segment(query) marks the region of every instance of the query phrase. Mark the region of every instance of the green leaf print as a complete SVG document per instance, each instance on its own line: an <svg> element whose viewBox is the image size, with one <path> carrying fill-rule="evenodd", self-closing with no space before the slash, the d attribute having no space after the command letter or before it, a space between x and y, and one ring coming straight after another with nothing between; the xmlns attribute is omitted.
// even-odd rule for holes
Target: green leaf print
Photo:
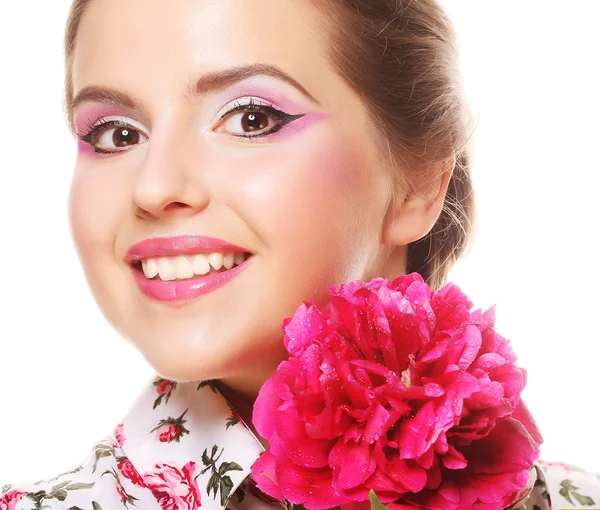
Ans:
<svg viewBox="0 0 600 510"><path fill-rule="evenodd" d="M69 493L65 490L59 490L57 491L53 491L50 493L53 498L58 500L60 501L64 501L66 498L68 494Z"/></svg>
<svg viewBox="0 0 600 510"><path fill-rule="evenodd" d="M198 390L203 387L207 386L215 393L217 393L217 385L215 380L207 380L200 382L200 383L197 388L197 390Z"/></svg>
<svg viewBox="0 0 600 510"><path fill-rule="evenodd" d="M203 474L210 469L212 472L208 482L206 491L209 496L213 491L213 499L216 499L217 492L220 492L220 502L223 507L228 500L234 484L227 472L232 471L243 471L243 469L237 462L222 462L218 468L217 463L224 450L224 447L215 459L215 456L218 450L218 445L214 445L209 458L206 448L202 455L202 462L206 467L199 474Z"/></svg>
<svg viewBox="0 0 600 510"><path fill-rule="evenodd" d="M116 454L112 445L104 443L98 443L95 448L94 454L95 460L92 469L92 474L96 471L99 460L102 458L113 456Z"/></svg>
<svg viewBox="0 0 600 510"><path fill-rule="evenodd" d="M86 489L91 488L94 486L94 482L89 483L79 482L67 486L66 489L67 491Z"/></svg>
<svg viewBox="0 0 600 510"><path fill-rule="evenodd" d="M229 416L226 420L226 429L227 429L231 426L233 426L239 423L239 419L235 416Z"/></svg>
<svg viewBox="0 0 600 510"><path fill-rule="evenodd" d="M572 494L575 499L582 505L587 506L591 506L595 505L595 501L590 497L582 495L577 492L573 492Z"/></svg>
<svg viewBox="0 0 600 510"><path fill-rule="evenodd" d="M227 475L221 478L220 481L221 501L221 505L224 506L234 485L230 477Z"/></svg>
<svg viewBox="0 0 600 510"><path fill-rule="evenodd" d="M224 462L220 465L219 470L219 474L222 475L229 471L243 471L242 467L238 464L235 462Z"/></svg>
<svg viewBox="0 0 600 510"><path fill-rule="evenodd" d="M112 474L115 479L118 485L119 491L121 494L121 502L127 509L127 505L130 504L136 506L134 502L140 500L127 492L121 483L119 475L116 471L114 467L109 470L104 471L101 476L108 474Z"/></svg>
<svg viewBox="0 0 600 510"><path fill-rule="evenodd" d="M77 467L72 470L61 473L52 478L48 479L42 479L37 481L33 483L33 485L48 484L54 481L63 476L76 473L82 470L83 469L83 465L78 465Z"/></svg>
<svg viewBox="0 0 600 510"><path fill-rule="evenodd" d="M101 505L97 502L96 501L92 501L92 510L102 510L102 509ZM66 510L85 510L80 507L76 506L71 506L73 507L70 507Z"/></svg>
<svg viewBox="0 0 600 510"><path fill-rule="evenodd" d="M87 483L77 483L71 484L71 480L67 480L56 485L48 492L45 490L41 490L34 493L30 493L26 496L34 502L34 510L42 510L48 506L43 504L44 501L54 499L62 502L66 499L70 490L88 489L94 487L95 482Z"/></svg>
<svg viewBox="0 0 600 510"><path fill-rule="evenodd" d="M574 506L576 506L572 498L572 497L576 499L581 505L590 506L595 505L595 501L591 498L587 496L583 495L578 492L579 487L575 486L571 480L565 478L560 484L559 494L562 496L570 503Z"/></svg>
<svg viewBox="0 0 600 510"><path fill-rule="evenodd" d="M71 483L70 479L66 481L64 481L52 487L52 492L57 491L62 489Z"/></svg>

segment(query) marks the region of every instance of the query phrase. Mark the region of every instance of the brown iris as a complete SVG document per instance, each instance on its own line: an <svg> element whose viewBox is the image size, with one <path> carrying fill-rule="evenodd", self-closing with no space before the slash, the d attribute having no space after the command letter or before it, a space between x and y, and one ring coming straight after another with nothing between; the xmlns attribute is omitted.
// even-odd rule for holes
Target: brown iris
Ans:
<svg viewBox="0 0 600 510"><path fill-rule="evenodd" d="M113 142L116 147L123 147L132 144L137 144L139 141L139 132L138 132L127 127L123 127L121 128L115 129L113 136Z"/></svg>
<svg viewBox="0 0 600 510"><path fill-rule="evenodd" d="M268 126L268 115L258 112L248 112L243 115L241 123L243 130L246 132L264 129Z"/></svg>

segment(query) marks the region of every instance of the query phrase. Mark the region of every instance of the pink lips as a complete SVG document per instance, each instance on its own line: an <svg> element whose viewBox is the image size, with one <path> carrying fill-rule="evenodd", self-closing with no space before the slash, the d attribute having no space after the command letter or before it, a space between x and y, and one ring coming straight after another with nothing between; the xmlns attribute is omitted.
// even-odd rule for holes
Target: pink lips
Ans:
<svg viewBox="0 0 600 510"><path fill-rule="evenodd" d="M241 264L223 272L204 275L185 280L163 281L159 279L148 279L140 268L132 265L137 262L152 257L170 257L180 255L219 252L223 253L236 252L250 253L247 249L221 240L200 235L193 234L172 237L156 238L147 239L130 247L124 259L126 263L131 265L135 281L145 295L155 300L168 302L193 299L218 288L234 278L246 268L251 261L252 256Z"/></svg>

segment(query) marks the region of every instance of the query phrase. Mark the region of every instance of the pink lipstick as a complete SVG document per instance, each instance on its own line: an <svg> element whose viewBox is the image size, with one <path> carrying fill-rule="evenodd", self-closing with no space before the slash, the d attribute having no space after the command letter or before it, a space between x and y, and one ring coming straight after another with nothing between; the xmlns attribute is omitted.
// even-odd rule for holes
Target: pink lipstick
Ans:
<svg viewBox="0 0 600 510"><path fill-rule="evenodd" d="M190 300L215 290L234 278L247 268L253 255L249 250L222 240L195 234L164 237L147 239L130 247L124 259L126 263L131 266L134 278L143 294L157 301L168 302ZM224 253L245 253L245 259L242 263L228 270L223 267L216 273L211 267L211 272L187 279L164 281L157 277L153 279L146 278L141 266L141 261L148 258L171 257L180 255L209 254L215 252Z"/></svg>

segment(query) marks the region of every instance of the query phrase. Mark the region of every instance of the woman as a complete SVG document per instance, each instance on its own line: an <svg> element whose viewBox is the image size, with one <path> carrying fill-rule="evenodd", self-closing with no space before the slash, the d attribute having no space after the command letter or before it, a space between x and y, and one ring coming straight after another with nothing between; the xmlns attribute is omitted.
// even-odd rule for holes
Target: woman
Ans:
<svg viewBox="0 0 600 510"><path fill-rule="evenodd" d="M256 0L252 2L196 0L74 0L66 32L66 101L69 124L79 144L70 197L71 230L90 288L107 320L140 351L160 376L151 381L110 438L97 442L88 458L71 471L37 483L4 486L0 508L114 508L131 505L144 509L230 508L287 505L262 495L249 475L251 465L266 444L252 427L252 406L260 388L285 356L280 324L306 299L322 307L328 298L328 287L351 281L419 272L433 288L441 287L452 265L467 248L475 212L467 144L472 128L460 81L453 29L435 0L412 2L384 0ZM515 494L514 507L550 507L544 480L562 472L540 464L524 491ZM588 474L572 472L567 492L561 478L549 488L554 499L561 489L572 501L598 501L598 481Z"/></svg>

